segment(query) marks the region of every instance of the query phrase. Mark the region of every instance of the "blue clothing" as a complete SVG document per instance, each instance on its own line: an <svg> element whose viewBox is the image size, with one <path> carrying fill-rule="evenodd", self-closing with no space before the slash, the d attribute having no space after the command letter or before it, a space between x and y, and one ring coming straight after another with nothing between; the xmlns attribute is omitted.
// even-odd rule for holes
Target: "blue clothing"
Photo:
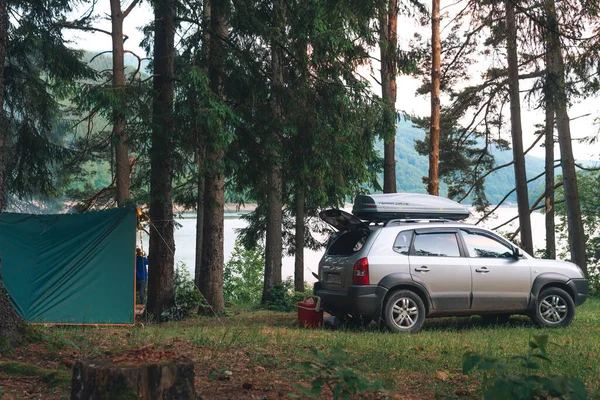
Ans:
<svg viewBox="0 0 600 400"><path fill-rule="evenodd" d="M147 265L148 267L148 261L147 257L139 256L140 255L136 256L136 280L141 281L143 280L147 280L148 276Z"/></svg>

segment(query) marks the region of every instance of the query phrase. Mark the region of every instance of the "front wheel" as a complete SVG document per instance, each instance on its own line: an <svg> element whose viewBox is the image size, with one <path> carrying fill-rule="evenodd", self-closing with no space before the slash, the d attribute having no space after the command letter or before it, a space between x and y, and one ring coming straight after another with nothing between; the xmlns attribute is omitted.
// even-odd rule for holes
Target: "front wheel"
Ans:
<svg viewBox="0 0 600 400"><path fill-rule="evenodd" d="M533 321L537 323L541 327L546 327L550 328L559 327L566 327L571 323L575 315L575 305L570 295L562 289L558 288L549 288L541 291L536 302L536 306L532 316Z"/></svg>
<svg viewBox="0 0 600 400"><path fill-rule="evenodd" d="M414 292L407 290L401 290L391 294L385 303L384 314L384 319L388 328L394 332L414 333L420 330L425 320L425 307L421 298Z"/></svg>

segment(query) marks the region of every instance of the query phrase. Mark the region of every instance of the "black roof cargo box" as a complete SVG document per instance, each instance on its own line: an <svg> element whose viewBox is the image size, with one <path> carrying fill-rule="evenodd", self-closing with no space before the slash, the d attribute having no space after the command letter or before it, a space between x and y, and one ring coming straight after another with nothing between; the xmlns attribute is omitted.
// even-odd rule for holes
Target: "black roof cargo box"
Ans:
<svg viewBox="0 0 600 400"><path fill-rule="evenodd" d="M470 214L468 207L446 198L442 197L424 194L400 193L391 193L388 194L358 195L355 199L352 211L352 214L364 220L375 222L379 222L388 221L392 219L444 219L458 221L468 218Z"/></svg>

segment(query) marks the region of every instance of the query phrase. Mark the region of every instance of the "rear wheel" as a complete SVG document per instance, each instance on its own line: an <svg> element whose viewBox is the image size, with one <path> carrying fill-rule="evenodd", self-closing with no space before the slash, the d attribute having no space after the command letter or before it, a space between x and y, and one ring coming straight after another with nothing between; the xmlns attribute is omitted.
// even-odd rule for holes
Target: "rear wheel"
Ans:
<svg viewBox="0 0 600 400"><path fill-rule="evenodd" d="M562 289L553 287L541 291L536 302L536 306L532 316L533 321L542 327L566 327L571 323L575 315L575 306L573 300L569 294Z"/></svg>
<svg viewBox="0 0 600 400"><path fill-rule="evenodd" d="M414 292L407 290L401 290L391 294L386 301L384 311L384 319L389 329L395 332L413 333L420 330L425 320L425 307L421 298Z"/></svg>

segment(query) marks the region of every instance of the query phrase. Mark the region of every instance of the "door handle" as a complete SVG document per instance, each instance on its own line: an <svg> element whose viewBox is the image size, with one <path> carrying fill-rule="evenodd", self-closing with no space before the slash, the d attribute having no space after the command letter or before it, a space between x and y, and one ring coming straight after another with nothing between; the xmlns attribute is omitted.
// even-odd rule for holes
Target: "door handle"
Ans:
<svg viewBox="0 0 600 400"><path fill-rule="evenodd" d="M486 267L482 267L478 269L475 269L476 272L481 273L487 273L491 271Z"/></svg>
<svg viewBox="0 0 600 400"><path fill-rule="evenodd" d="M428 272L431 270L426 266L421 266L423 267L419 267L415 268L415 271L424 272Z"/></svg>

